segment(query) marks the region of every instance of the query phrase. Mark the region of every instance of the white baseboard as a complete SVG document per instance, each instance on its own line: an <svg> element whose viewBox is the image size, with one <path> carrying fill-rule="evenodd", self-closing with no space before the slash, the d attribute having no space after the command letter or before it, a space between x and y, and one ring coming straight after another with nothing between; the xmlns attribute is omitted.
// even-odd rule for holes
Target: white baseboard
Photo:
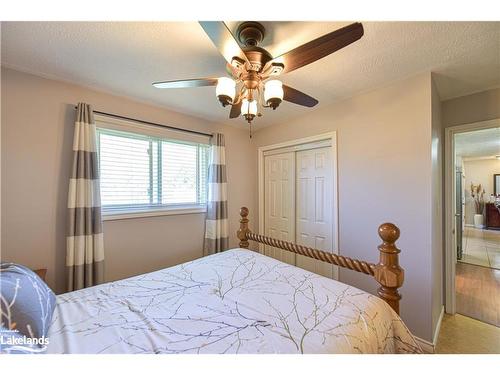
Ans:
<svg viewBox="0 0 500 375"><path fill-rule="evenodd" d="M445 310L444 305L443 305L441 309L440 315L437 322L433 338L433 343L434 347L436 347L440 331L441 327L441 325L444 315Z"/></svg>
<svg viewBox="0 0 500 375"><path fill-rule="evenodd" d="M418 342L423 351L427 354L434 354L435 352L441 326L442 321L444 314L444 306L442 306L441 310L440 315L437 322L433 337L433 341L432 343L426 340L416 336L414 336L415 340Z"/></svg>
<svg viewBox="0 0 500 375"><path fill-rule="evenodd" d="M429 354L434 354L435 352L435 346L430 342L426 340L420 338L416 336L414 336L415 340L417 341L424 353Z"/></svg>

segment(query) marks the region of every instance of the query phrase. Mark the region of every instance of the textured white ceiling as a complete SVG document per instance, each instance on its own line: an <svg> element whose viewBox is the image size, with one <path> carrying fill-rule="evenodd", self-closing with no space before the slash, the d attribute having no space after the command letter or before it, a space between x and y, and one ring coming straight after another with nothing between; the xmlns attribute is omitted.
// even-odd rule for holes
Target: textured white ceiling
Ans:
<svg viewBox="0 0 500 375"><path fill-rule="evenodd" d="M500 155L500 128L492 128L490 129L478 130L470 132L455 134L455 151L457 156L461 156L463 158L468 158L487 157Z"/></svg>
<svg viewBox="0 0 500 375"><path fill-rule="evenodd" d="M17 69L49 77L57 78L135 98L182 112L216 121L244 127L246 123L242 119L228 120L228 108L224 109L216 101L213 87L190 89L160 90L150 86L155 81L225 75L224 61L197 22L2 22L2 64ZM317 98L321 103L312 110L285 102L275 111L265 110L264 116L254 121L257 127L270 125L386 84L421 72L430 71L437 73L437 85L442 100L500 86L500 22L364 22L365 34L361 40L331 55L282 77L283 82ZM263 22L268 31L262 46L277 55L349 23L342 22ZM228 21L228 26L234 31L239 23Z"/></svg>

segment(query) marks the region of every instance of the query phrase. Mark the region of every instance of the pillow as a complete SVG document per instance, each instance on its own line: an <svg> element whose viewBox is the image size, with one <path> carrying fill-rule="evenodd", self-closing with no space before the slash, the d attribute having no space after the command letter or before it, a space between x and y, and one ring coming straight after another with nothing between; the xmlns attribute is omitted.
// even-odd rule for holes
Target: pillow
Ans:
<svg viewBox="0 0 500 375"><path fill-rule="evenodd" d="M1 298L0 302L1 322L3 330L11 330L16 331L29 338L45 338L47 334L52 318L55 306L55 296L52 291L39 276L27 267L13 263L0 263L0 292Z"/></svg>
<svg viewBox="0 0 500 375"><path fill-rule="evenodd" d="M46 350L47 342L47 338L44 339L43 343L35 342L40 339L32 339L20 334L19 332L12 330L5 329L2 327L0 327L0 354L38 354L42 353Z"/></svg>

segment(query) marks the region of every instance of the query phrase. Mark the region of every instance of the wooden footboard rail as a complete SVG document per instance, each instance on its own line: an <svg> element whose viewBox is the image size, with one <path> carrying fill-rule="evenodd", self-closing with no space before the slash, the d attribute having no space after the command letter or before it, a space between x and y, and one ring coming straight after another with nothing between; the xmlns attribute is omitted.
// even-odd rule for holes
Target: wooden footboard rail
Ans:
<svg viewBox="0 0 500 375"><path fill-rule="evenodd" d="M240 210L240 227L237 234L240 241L239 246L242 248L248 248L250 240L292 252L298 254L369 275L373 276L380 285L378 292L379 297L386 301L393 309L399 315L399 303L401 296L397 289L402 286L404 279L404 271L399 265L399 255L400 251L395 244L400 234L398 227L391 223L385 223L379 226L378 233L383 242L378 246L379 254L379 262L376 264L339 255L308 247L254 233L248 228L248 208L242 207Z"/></svg>

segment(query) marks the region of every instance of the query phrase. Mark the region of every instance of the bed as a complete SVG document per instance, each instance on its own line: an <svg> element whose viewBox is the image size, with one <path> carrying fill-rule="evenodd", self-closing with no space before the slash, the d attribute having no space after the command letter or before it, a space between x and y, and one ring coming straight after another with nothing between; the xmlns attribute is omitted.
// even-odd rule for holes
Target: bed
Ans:
<svg viewBox="0 0 500 375"><path fill-rule="evenodd" d="M326 278L247 249L249 240L254 239L262 243L272 242L270 238L253 234L248 228L248 210L242 208L239 234L240 247L166 269L69 293L59 295L49 335L48 353L421 353L420 348L394 308L381 298L334 280ZM378 274L375 265L334 255L329 258L331 264L342 263ZM310 253L310 257L329 257L321 251L282 242L273 244L283 248L293 246L298 253ZM384 273L385 285L400 282ZM383 289L381 294L391 296L389 289Z"/></svg>

